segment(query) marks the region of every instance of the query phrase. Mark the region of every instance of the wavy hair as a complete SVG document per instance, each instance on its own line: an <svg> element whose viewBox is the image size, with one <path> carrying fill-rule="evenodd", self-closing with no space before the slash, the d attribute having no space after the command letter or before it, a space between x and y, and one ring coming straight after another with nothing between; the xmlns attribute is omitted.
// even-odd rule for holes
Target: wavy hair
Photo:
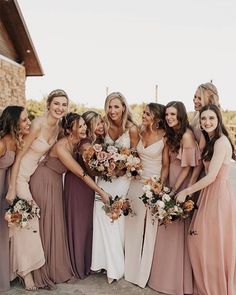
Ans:
<svg viewBox="0 0 236 295"><path fill-rule="evenodd" d="M205 105L213 104L219 107L220 109L220 100L217 88L216 87L213 83L209 82L205 83L204 83L200 85L199 85L197 89L199 89L201 98L201 102L202 106L207 106Z"/></svg>
<svg viewBox="0 0 236 295"><path fill-rule="evenodd" d="M77 113L69 112L69 113L62 117L62 120L61 125L63 129L63 132L65 136L69 135L70 133L73 129L74 124L78 124L82 116Z"/></svg>
<svg viewBox="0 0 236 295"><path fill-rule="evenodd" d="M103 120L101 114L98 113L94 111L86 111L86 112L82 114L82 116L87 126L87 131L88 137L92 139L92 143L93 142L96 140L96 136L95 131L97 124L99 120Z"/></svg>
<svg viewBox="0 0 236 295"><path fill-rule="evenodd" d="M234 146L231 140L228 132L223 123L222 115L220 110L216 105L210 104L212 105L204 106L200 112L200 117L201 119L201 114L205 111L210 110L214 112L216 114L218 121L217 127L216 127L214 136L211 139L208 134L205 130L202 130L202 132L206 141L206 144L203 150L202 155L202 159L208 161L210 161L213 155L214 151L214 145L217 139L219 139L222 135L223 134L227 137L231 145L232 149L232 157L234 160L236 159Z"/></svg>
<svg viewBox="0 0 236 295"><path fill-rule="evenodd" d="M7 106L3 111L0 118L0 139L4 137L5 135L9 134L16 142L17 147L21 149L23 146L23 140L20 135L20 119L21 113L26 109L22 106Z"/></svg>
<svg viewBox="0 0 236 295"><path fill-rule="evenodd" d="M179 150L181 145L182 138L187 129L192 129L189 124L189 123L185 106L181 101L171 101L166 105L165 109L166 109L170 107L174 107L177 111L177 119L179 123L179 128L176 130L171 127L170 128L165 119L165 127L166 133L167 143L170 148L171 151L174 152L178 153Z"/></svg>

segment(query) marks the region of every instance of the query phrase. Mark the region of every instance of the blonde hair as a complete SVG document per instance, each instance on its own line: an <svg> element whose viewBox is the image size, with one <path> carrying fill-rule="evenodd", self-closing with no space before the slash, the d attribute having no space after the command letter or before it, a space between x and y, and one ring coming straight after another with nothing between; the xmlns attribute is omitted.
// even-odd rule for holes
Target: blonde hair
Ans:
<svg viewBox="0 0 236 295"><path fill-rule="evenodd" d="M198 88L200 92L202 106L207 106L205 105L213 104L219 107L220 109L220 104L219 102L220 100L217 88L216 87L213 83L209 82L202 84L198 86Z"/></svg>
<svg viewBox="0 0 236 295"><path fill-rule="evenodd" d="M88 137L92 139L93 143L96 139L96 136L95 131L97 124L99 120L99 119L103 120L102 115L94 111L86 111L86 112L82 114L82 118L83 118L87 126L87 129Z"/></svg>
<svg viewBox="0 0 236 295"><path fill-rule="evenodd" d="M124 111L122 115L122 126L123 132L127 130L129 126L128 127L129 123L136 125L134 122L130 108L124 95L119 92L111 92L107 97L105 101L105 118L109 128L110 125L112 125L112 121L110 117L108 116L109 106L110 102L114 99L116 99L120 100L121 103L124 108Z"/></svg>

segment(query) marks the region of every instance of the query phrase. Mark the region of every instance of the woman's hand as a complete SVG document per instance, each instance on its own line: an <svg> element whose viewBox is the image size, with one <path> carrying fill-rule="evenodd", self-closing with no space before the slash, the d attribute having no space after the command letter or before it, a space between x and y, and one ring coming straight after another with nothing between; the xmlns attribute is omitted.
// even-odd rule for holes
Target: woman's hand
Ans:
<svg viewBox="0 0 236 295"><path fill-rule="evenodd" d="M14 199L15 199L16 195L17 194L13 191L8 191L7 196L6 194L6 198L7 202L11 205L12 204Z"/></svg>
<svg viewBox="0 0 236 295"><path fill-rule="evenodd" d="M179 203L184 203L188 194L183 190L179 192L176 196L176 202Z"/></svg>
<svg viewBox="0 0 236 295"><path fill-rule="evenodd" d="M102 201L104 204L110 204L110 199L112 198L111 195L104 191L103 191L101 195L100 193Z"/></svg>

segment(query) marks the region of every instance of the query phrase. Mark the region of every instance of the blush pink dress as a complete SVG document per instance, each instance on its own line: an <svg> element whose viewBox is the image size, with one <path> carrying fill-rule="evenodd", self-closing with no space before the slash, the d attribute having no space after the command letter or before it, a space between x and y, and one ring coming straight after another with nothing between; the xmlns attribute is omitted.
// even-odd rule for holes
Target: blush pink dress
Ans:
<svg viewBox="0 0 236 295"><path fill-rule="evenodd" d="M11 230L10 235L11 236L10 241L11 239L10 256L11 260L10 262L11 280L13 280L17 275L24 276L32 271L37 269L44 265L45 261L44 254L41 241L39 229L39 221L37 217L31 220L29 228L18 228ZM41 159L48 151L55 142L57 137L57 135L54 140L50 145L41 135L41 133L33 142L29 149L23 157L21 161L16 183L16 192L17 196L23 199L32 200L33 198L30 191L29 186L30 177L35 171L38 166Z"/></svg>
<svg viewBox="0 0 236 295"><path fill-rule="evenodd" d="M184 222L175 222L167 226L159 226L157 231L155 248L151 272L148 284L151 288L159 292L176 295L193 294L193 286L192 271L187 246L187 236L189 228L189 219ZM179 153L170 153L169 187L173 187L176 182L183 167L189 166L193 167L197 165L200 159L200 153L197 145L192 148L180 148ZM189 174L181 186L178 191L184 189L188 183L191 175Z"/></svg>
<svg viewBox="0 0 236 295"><path fill-rule="evenodd" d="M201 191L199 207L194 216L190 226L190 233L188 236L188 244L189 254L192 266L198 295L236 295L236 199L232 192L231 185L229 181L229 176L230 164L223 164L214 182ZM204 164L207 172L209 161Z"/></svg>

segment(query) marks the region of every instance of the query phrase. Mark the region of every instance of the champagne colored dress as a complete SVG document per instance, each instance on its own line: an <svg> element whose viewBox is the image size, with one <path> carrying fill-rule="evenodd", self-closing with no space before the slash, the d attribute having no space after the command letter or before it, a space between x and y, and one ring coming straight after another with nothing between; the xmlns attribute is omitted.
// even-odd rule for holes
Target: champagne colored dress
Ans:
<svg viewBox="0 0 236 295"><path fill-rule="evenodd" d="M65 209L69 250L72 267L76 277L83 279L90 274L92 251L93 220L93 209L95 192L80 178L73 173L68 171L65 176L65 185L64 189L65 199ZM81 155L77 153L77 161L86 172L86 169ZM92 142L88 139L83 139L77 148L81 148L83 144L90 143Z"/></svg>
<svg viewBox="0 0 236 295"><path fill-rule="evenodd" d="M70 263L67 239L66 236L65 222L63 200L63 191L62 174L66 172L66 168L58 158L47 156L40 164L31 178L30 183L30 188L35 202L39 205L41 216L39 222L40 233L46 261L44 266L34 271L34 279L36 287L41 288L55 288L54 284L66 282L73 278L72 268Z"/></svg>
<svg viewBox="0 0 236 295"><path fill-rule="evenodd" d="M39 222L38 218L34 218L30 223L30 228L18 228L11 230L10 235L10 251L11 265L10 269L11 273L11 280L13 280L17 275L24 276L32 271L37 269L41 267L45 262L44 254L41 241L39 230ZM50 145L43 137L41 133L33 142L29 149L23 157L21 161L16 183L16 192L17 196L23 199L32 200L33 198L29 188L29 183L31 175L33 174L38 166L41 159L48 151L56 140L57 135L54 140Z"/></svg>
<svg viewBox="0 0 236 295"><path fill-rule="evenodd" d="M7 151L0 159L0 292L7 291L10 287L9 264L9 231L7 223L4 217L5 216L6 208L9 208L5 198L7 191L7 176L8 168L13 164L15 156L15 151Z"/></svg>
<svg viewBox="0 0 236 295"><path fill-rule="evenodd" d="M132 207L136 215L132 217L130 216L126 217L125 222L125 279L128 281L138 285L143 288L144 288L149 278L152 262L156 236L157 222L152 223L151 216L149 212L139 197L143 196L143 190L144 180L149 178L155 175L159 177L162 166L162 151L164 147L164 143L162 139L144 148L141 139L136 147L143 166L142 171L142 178L140 181L136 180L132 180L127 196L130 199Z"/></svg>
<svg viewBox="0 0 236 295"><path fill-rule="evenodd" d="M189 254L192 266L198 295L236 295L236 200L231 188L229 177L230 164L223 164L214 182L209 185L201 191L199 207L194 216L190 226L190 233L188 236L188 244ZM210 162L204 162L206 173Z"/></svg>
<svg viewBox="0 0 236 295"><path fill-rule="evenodd" d="M166 227L162 225L158 227L154 254L150 278L148 284L150 287L159 292L176 295L193 294L193 289L192 270L187 249L187 240L186 242L189 226L189 219L184 222L176 222L171 224ZM170 166L168 183L169 181L169 187L173 187L176 182L183 167L189 166L193 167L197 165L200 158L200 153L197 146L192 148L180 148L179 153L170 152ZM191 175L189 174L178 191L184 189L188 183Z"/></svg>

